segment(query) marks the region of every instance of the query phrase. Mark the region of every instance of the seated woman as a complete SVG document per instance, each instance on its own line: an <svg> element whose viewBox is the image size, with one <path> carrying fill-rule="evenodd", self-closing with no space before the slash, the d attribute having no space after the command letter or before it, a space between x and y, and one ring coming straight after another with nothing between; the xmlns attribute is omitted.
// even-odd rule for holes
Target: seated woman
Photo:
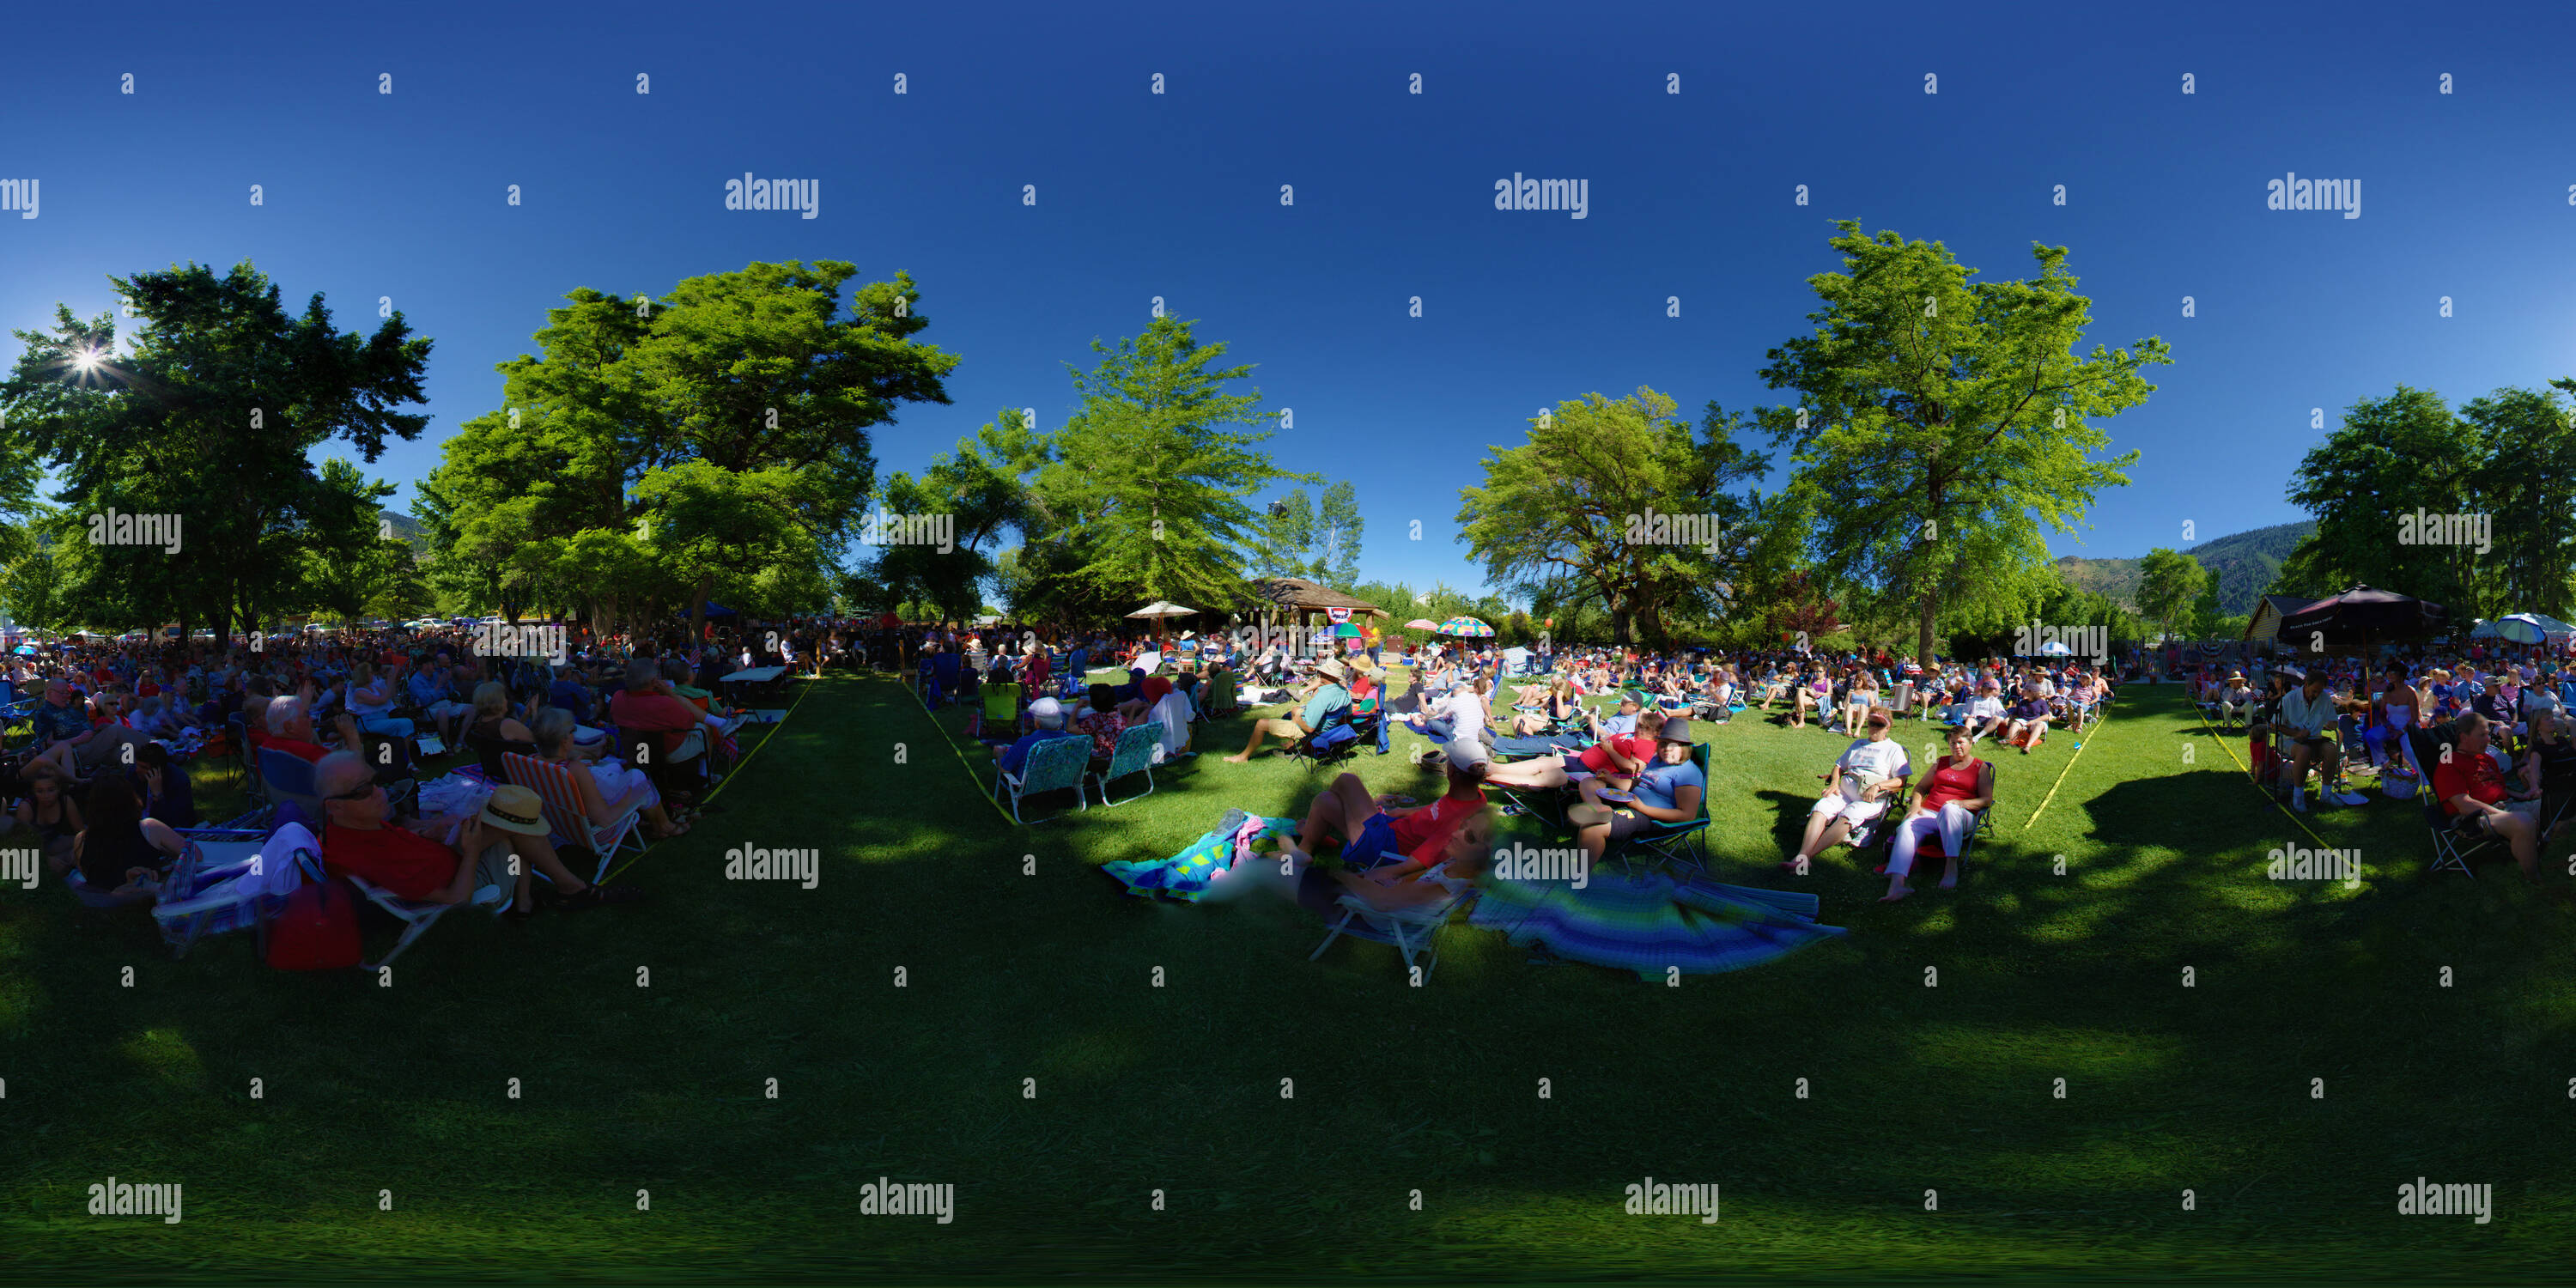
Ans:
<svg viewBox="0 0 2576 1288"><path fill-rule="evenodd" d="M1976 815L1993 804L1993 766L1972 755L1974 737L1964 725L1952 725L1947 731L1948 753L1937 761L1925 791L1916 799L1912 810L1897 826L1886 871L1891 883L1881 902L1894 902L1913 893L1906 883L1922 838L1937 833L1950 862L1938 888L1954 889L1960 871L1962 846Z"/></svg>
<svg viewBox="0 0 2576 1288"><path fill-rule="evenodd" d="M1497 763L1488 775L1488 782L1518 788L1558 788L1572 781L1570 771L1581 770L1593 775L1630 776L1642 770L1655 756L1658 733L1671 717L1658 710L1638 712L1634 733L1609 735L1588 748L1559 755L1541 755L1506 765ZM1592 799L1588 783L1585 798Z"/></svg>
<svg viewBox="0 0 2576 1288"><path fill-rule="evenodd" d="M66 789L71 777L52 761L40 760L30 763L23 775L29 795L18 803L14 815L18 825L33 832L52 872L59 876L71 870L74 839L85 826L80 811Z"/></svg>
<svg viewBox="0 0 2576 1288"><path fill-rule="evenodd" d="M1829 787L1811 809L1800 850L1779 866L1797 875L1807 875L1814 857L1847 839L1854 829L1877 818L1886 809L1888 801L1902 792L1912 771L1905 749L1889 735L1893 717L1882 709L1871 712L1865 722L1866 737L1851 743L1823 776Z"/></svg>
<svg viewBox="0 0 2576 1288"><path fill-rule="evenodd" d="M1516 712L1512 724L1512 733L1517 736L1533 736L1545 733L1561 722L1575 718L1579 709L1570 680L1559 679L1546 689L1540 703L1535 709Z"/></svg>
<svg viewBox="0 0 2576 1288"><path fill-rule="evenodd" d="M129 780L119 775L102 774L90 785L88 826L74 837L72 858L92 892L123 897L146 895L157 889L159 877L184 850L184 842L168 824L145 817Z"/></svg>
<svg viewBox="0 0 2576 1288"><path fill-rule="evenodd" d="M1817 711L1820 722L1833 686L1821 665L1811 668L1806 679L1794 689L1794 708L1789 728L1804 728L1808 711Z"/></svg>
<svg viewBox="0 0 2576 1288"><path fill-rule="evenodd" d="M365 731L408 739L415 731L412 720L392 715L397 690L389 677L380 677L372 663L359 661L352 669L342 696L342 704Z"/></svg>
<svg viewBox="0 0 2576 1288"><path fill-rule="evenodd" d="M146 743L136 748L136 763L131 773L146 816L160 821L175 829L195 827L199 820L193 801L193 785L185 766L172 763L167 749L157 743Z"/></svg>
<svg viewBox="0 0 2576 1288"><path fill-rule="evenodd" d="M1454 833L1470 820L1484 816L1487 806L1482 788L1491 762L1476 760L1445 763L1445 795L1425 806L1400 807L1397 796L1372 796L1356 774L1344 773L1311 802L1292 847L1298 855L1312 856L1327 839L1341 838L1344 867L1359 872L1387 862L1410 863L1414 872L1434 865Z"/></svg>
<svg viewBox="0 0 2576 1288"><path fill-rule="evenodd" d="M488 781L496 786L510 781L503 758L508 753L535 756L539 751L530 728L510 714L511 705L505 685L496 679L479 684L474 692L474 716L465 733L465 744L478 758L478 764Z"/></svg>
<svg viewBox="0 0 2576 1288"><path fill-rule="evenodd" d="M1605 777L1604 782L1617 785L1624 798L1603 796L1603 783L1586 784L1586 803L1568 808L1567 819L1578 827L1577 840L1595 867L1603 860L1610 841L1662 825L1692 822L1700 817L1707 787L1705 776L1692 758L1693 732L1688 718L1669 718L1655 730L1657 756L1633 776Z"/></svg>
<svg viewBox="0 0 2576 1288"><path fill-rule="evenodd" d="M594 826L609 824L639 805L655 840L685 835L691 823L686 817L675 819L665 808L658 791L643 770L612 760L583 758L572 742L576 722L570 711L548 707L537 714L532 734L537 758L571 766L569 776L580 799L580 808Z"/></svg>
<svg viewBox="0 0 2576 1288"><path fill-rule="evenodd" d="M1869 711L1879 705L1877 681L1873 673L1865 667L1857 671L1851 681L1839 709L1843 731L1849 736L1856 736Z"/></svg>
<svg viewBox="0 0 2576 1288"><path fill-rule="evenodd" d="M2016 746L2026 755L2042 741L2051 716L2049 704L2034 685L2024 685L2021 700L2007 710L2007 722L2001 742L2005 745Z"/></svg>

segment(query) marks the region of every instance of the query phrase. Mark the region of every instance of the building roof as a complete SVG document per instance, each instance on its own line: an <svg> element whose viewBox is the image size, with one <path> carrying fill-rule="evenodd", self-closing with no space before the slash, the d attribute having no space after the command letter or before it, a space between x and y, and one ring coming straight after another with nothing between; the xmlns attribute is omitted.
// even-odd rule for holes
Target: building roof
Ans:
<svg viewBox="0 0 2576 1288"><path fill-rule="evenodd" d="M1272 606L1295 611L1322 611L1330 609L1343 609L1387 617L1386 611L1356 597L1300 578L1279 577L1258 579L1252 583L1259 597Z"/></svg>

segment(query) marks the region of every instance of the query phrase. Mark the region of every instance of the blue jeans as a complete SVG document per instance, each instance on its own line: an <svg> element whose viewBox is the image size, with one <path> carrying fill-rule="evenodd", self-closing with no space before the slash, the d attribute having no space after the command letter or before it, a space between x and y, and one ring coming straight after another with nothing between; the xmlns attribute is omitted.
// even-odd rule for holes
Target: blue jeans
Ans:
<svg viewBox="0 0 2576 1288"><path fill-rule="evenodd" d="M358 716L358 723L364 731L392 736L407 737L414 733L416 724L410 719L379 714Z"/></svg>

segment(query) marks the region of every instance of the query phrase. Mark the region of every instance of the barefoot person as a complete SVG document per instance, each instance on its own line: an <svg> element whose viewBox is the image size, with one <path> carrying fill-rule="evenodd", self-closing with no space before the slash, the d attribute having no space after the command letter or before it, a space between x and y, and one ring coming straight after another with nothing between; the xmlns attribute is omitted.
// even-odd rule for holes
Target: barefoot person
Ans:
<svg viewBox="0 0 2576 1288"><path fill-rule="evenodd" d="M1807 874L1815 857L1846 840L1854 829L1882 815L1889 801L1902 791L1912 770L1903 746L1891 738L1892 716L1883 707L1872 710L1864 722L1865 736L1851 743L1824 776L1830 786L1811 809L1801 848L1780 867L1800 876Z"/></svg>
<svg viewBox="0 0 2576 1288"><path fill-rule="evenodd" d="M1293 719L1266 718L1255 721L1244 751L1225 758L1227 763L1242 764L1258 751L1267 737L1301 741L1331 724L1346 718L1351 706L1351 696L1344 684L1347 674L1341 662L1329 658L1317 663L1315 670L1325 680Z"/></svg>
<svg viewBox="0 0 2576 1288"><path fill-rule="evenodd" d="M1898 823L1886 871L1891 883L1881 902L1897 901L1913 893L1907 883L1921 839L1937 832L1948 857L1947 871L1938 885L1943 890L1955 888L1960 869L1963 844L1976 815L1993 804L1993 766L1973 755L1973 736L1963 724L1947 729L1948 753L1937 761L1926 789L1906 818Z"/></svg>

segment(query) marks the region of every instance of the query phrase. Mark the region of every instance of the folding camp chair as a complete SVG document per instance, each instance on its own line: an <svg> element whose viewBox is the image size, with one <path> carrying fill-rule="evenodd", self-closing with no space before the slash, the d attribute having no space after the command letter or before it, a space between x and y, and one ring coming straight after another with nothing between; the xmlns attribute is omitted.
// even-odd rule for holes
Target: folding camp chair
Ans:
<svg viewBox="0 0 2576 1288"><path fill-rule="evenodd" d="M1304 761L1310 773L1316 768L1348 758L1362 745L1358 729L1344 711L1324 727L1290 744L1284 752L1291 758Z"/></svg>
<svg viewBox="0 0 2576 1288"><path fill-rule="evenodd" d="M1121 732L1112 756L1103 768L1086 772L1086 782L1097 782L1105 807L1127 802L1110 800L1109 782L1140 772L1145 775L1146 790L1126 799L1131 801L1154 791L1151 769L1159 758L1164 727L1160 721L1150 718Z"/></svg>
<svg viewBox="0 0 2576 1288"><path fill-rule="evenodd" d="M1633 879L1640 851L1647 856L1641 863L1649 874L1664 864L1693 869L1705 874L1707 869L1704 833L1710 824L1709 803L1711 791L1704 787L1698 817L1681 823L1662 823L1622 838L1612 837L1604 853L1604 862L1616 857ZM1692 746L1691 759L1699 769L1704 783L1708 781L1711 745L1700 743Z"/></svg>
<svg viewBox="0 0 2576 1288"><path fill-rule="evenodd" d="M304 881L326 879L313 836L308 830L292 827L263 840L201 841L193 839L164 882L152 912L164 941L173 949L174 959L182 959L199 938L253 927L264 957L266 920L283 907L287 895ZM230 835L261 838L256 831Z"/></svg>
<svg viewBox="0 0 2576 1288"><path fill-rule="evenodd" d="M513 752L502 757L511 783L531 788L539 795L553 844L583 847L599 855L599 865L590 882L600 882L620 848L630 844L640 853L646 848L640 830L640 802L606 824L594 824L580 803L580 796L571 774L590 770L557 761L541 760Z"/></svg>
<svg viewBox="0 0 2576 1288"><path fill-rule="evenodd" d="M1209 691L1203 714L1211 719L1230 718L1239 712L1239 704L1237 694L1238 678L1230 668L1220 671L1209 680Z"/></svg>
<svg viewBox="0 0 2576 1288"><path fill-rule="evenodd" d="M1025 825L1030 821L1020 816L1020 802L1029 795L1063 789L1073 789L1079 809L1087 810L1088 804L1084 780L1088 770L1091 739L1079 735L1043 740L1031 747L1018 775L997 771L995 800L1008 799L1014 821Z"/></svg>
<svg viewBox="0 0 2576 1288"><path fill-rule="evenodd" d="M404 900L356 875L343 872L343 876L369 901L404 923L405 929L393 948L378 962L361 964L362 970L375 971L387 967L446 912L455 907L472 906L485 907L497 915L507 910L515 898L515 891L494 885L476 887L466 904L455 905Z"/></svg>
<svg viewBox="0 0 2576 1288"><path fill-rule="evenodd" d="M994 683L983 686L981 712L974 735L984 742L1011 742L1018 738L1021 685L1017 683Z"/></svg>
<svg viewBox="0 0 2576 1288"><path fill-rule="evenodd" d="M2449 726L2408 729L2407 745L2421 774L2421 783L2415 797L2432 837L2433 858L2428 870L2434 874L2453 869L2475 877L2466 860L2506 843L2500 837L2448 812L2433 783L2435 768L2442 764L2452 735Z"/></svg>
<svg viewBox="0 0 2576 1288"><path fill-rule="evenodd" d="M316 785L314 764L285 751L274 748L264 748L259 751L257 761L266 799L273 805L294 804L309 819L320 821L325 817Z"/></svg>
<svg viewBox="0 0 2576 1288"><path fill-rule="evenodd" d="M1426 985L1438 961L1437 935L1454 910L1470 905L1475 897L1475 887L1468 881L1443 878L1438 881L1447 892L1446 898L1415 908L1396 911L1381 910L1352 895L1344 895L1335 902L1341 913L1309 960L1318 960L1337 938L1345 935L1395 946L1408 973L1418 968Z"/></svg>

